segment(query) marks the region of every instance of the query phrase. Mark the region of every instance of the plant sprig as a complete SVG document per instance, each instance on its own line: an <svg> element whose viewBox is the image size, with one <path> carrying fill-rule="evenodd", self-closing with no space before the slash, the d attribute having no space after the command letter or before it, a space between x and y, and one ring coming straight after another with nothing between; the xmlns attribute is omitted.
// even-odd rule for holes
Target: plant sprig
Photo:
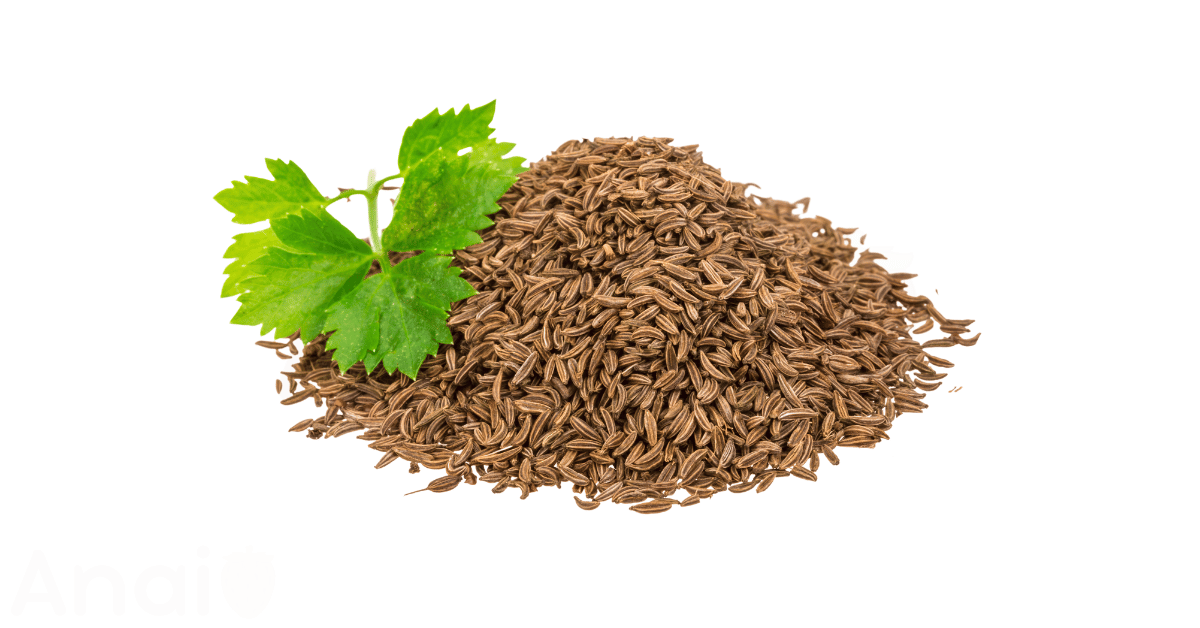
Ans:
<svg viewBox="0 0 1200 628"><path fill-rule="evenodd" d="M221 297L235 296L241 304L231 323L260 326L263 336L274 329L276 339L298 331L305 342L331 331L327 344L343 373L360 360L369 372L379 366L414 377L426 355L435 355L439 344L453 342L446 321L452 303L476 293L451 264L450 253L482 241L477 232L494 223L487 217L498 209L497 200L524 170L521 157L507 155L515 145L491 139L495 101L482 107L439 114L437 110L414 122L404 133L397 161L399 173L378 179L371 169L365 188L343 190L334 197L323 196L296 163L273 159L265 160L273 180L249 176L215 195L215 200L234 215L233 222L246 225L269 222L266 229L238 234L224 256L231 259ZM358 195L366 197L370 231L367 245L326 210L333 202ZM379 229L378 195L386 182L404 179L386 227ZM392 266L389 252L421 252ZM382 272L366 277L373 261L378 262Z"/></svg>

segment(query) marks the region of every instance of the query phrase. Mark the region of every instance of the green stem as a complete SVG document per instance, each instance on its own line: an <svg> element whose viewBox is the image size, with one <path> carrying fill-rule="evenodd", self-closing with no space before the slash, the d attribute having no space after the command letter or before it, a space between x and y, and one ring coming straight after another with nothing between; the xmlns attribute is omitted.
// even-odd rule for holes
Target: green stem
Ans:
<svg viewBox="0 0 1200 628"><path fill-rule="evenodd" d="M330 205L336 201L348 198L351 196L360 194L364 195L367 193L361 190L351 189L342 192L337 196L330 198L326 201L326 206Z"/></svg>
<svg viewBox="0 0 1200 628"><path fill-rule="evenodd" d="M342 200L354 195L359 195L368 196L372 193L377 193L381 190L384 183L400 178L404 175L401 174L395 174L374 182L375 189L360 190L358 189L350 189L343 191L336 196L331 198L327 198L326 203L327 205L339 200Z"/></svg>
<svg viewBox="0 0 1200 628"><path fill-rule="evenodd" d="M378 185L382 186L382 184L392 180L397 179L403 177L403 173L398 173L393 175L386 177L382 179L377 182Z"/></svg>
<svg viewBox="0 0 1200 628"><path fill-rule="evenodd" d="M383 250L379 229L378 212L378 200L379 186L376 181L376 173L374 169L369 170L367 186L365 194L367 199L371 246L376 255L381 256L380 259L381 266L386 270L387 267L385 263L387 260L386 254Z"/></svg>

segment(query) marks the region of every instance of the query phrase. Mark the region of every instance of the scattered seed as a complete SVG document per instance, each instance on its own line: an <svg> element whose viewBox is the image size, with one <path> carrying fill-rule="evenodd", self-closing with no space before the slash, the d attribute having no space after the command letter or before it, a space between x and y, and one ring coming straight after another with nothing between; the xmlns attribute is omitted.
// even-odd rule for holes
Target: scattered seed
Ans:
<svg viewBox="0 0 1200 628"><path fill-rule="evenodd" d="M586 510L593 510L599 507L600 503L599 501L588 501L582 500L577 496L574 498L579 508Z"/></svg>
<svg viewBox="0 0 1200 628"><path fill-rule="evenodd" d="M679 504L678 500L668 499L657 499L651 501L637 504L630 507L630 510L643 514L655 514L665 512L669 510L675 505Z"/></svg>

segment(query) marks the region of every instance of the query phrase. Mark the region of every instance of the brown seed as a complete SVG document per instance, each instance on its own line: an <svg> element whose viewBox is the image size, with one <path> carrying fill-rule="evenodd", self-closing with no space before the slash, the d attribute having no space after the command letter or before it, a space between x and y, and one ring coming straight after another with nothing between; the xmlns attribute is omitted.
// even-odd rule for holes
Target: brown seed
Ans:
<svg viewBox="0 0 1200 628"><path fill-rule="evenodd" d="M803 467L798 466L791 468L790 473L795 476L811 481L817 481L817 477L815 473Z"/></svg>
<svg viewBox="0 0 1200 628"><path fill-rule="evenodd" d="M318 388L308 388L290 397L285 399L280 402L283 405L293 405L302 401L314 395L318 392Z"/></svg>
<svg viewBox="0 0 1200 628"><path fill-rule="evenodd" d="M515 388L529 376L537 362L537 353L530 353L513 377L509 384L510 388Z"/></svg>
<svg viewBox="0 0 1200 628"><path fill-rule="evenodd" d="M643 514L655 514L665 512L669 510L675 505L679 504L678 500L668 499L657 499L648 502L640 503L630 507L630 510Z"/></svg>
<svg viewBox="0 0 1200 628"><path fill-rule="evenodd" d="M593 510L599 507L601 501L588 501L582 500L577 496L573 497L579 508L586 510Z"/></svg>
<svg viewBox="0 0 1200 628"><path fill-rule="evenodd" d="M446 492L456 487L463 479L459 476L443 476L432 481L426 488L411 492L405 495L409 495L427 490L433 492Z"/></svg>

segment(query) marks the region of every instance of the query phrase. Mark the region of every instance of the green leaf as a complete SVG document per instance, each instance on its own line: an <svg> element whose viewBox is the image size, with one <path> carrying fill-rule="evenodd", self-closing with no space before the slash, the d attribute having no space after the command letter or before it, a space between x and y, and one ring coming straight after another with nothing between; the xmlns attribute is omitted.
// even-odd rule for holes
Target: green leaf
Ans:
<svg viewBox="0 0 1200 628"><path fill-rule="evenodd" d="M369 374L381 361L388 373L397 369L414 379L426 355L436 355L439 343L450 344L452 340L446 321L451 304L476 293L471 285L459 277L460 269L448 266L452 258L424 253L398 263L387 272L368 278L332 307L325 325L325 331L337 330L327 340L327 347L335 350L334 358L343 373L360 360Z"/></svg>
<svg viewBox="0 0 1200 628"><path fill-rule="evenodd" d="M301 212L270 221L271 227L282 244L298 252L321 255L370 254L372 249L335 218L323 209L312 210L306 209Z"/></svg>
<svg viewBox="0 0 1200 628"><path fill-rule="evenodd" d="M439 151L447 151L452 153L485 141L495 129L489 127L494 115L496 100L473 110L467 104L457 115L452 108L445 114L439 114L436 108L426 116L414 122L404 133L398 159L400 174L406 177L422 160Z"/></svg>
<svg viewBox="0 0 1200 628"><path fill-rule="evenodd" d="M248 266L246 270L254 275L241 281L240 286L247 290L237 298L242 305L231 321L236 324L261 325L263 335L275 328L277 338L288 335L299 329L305 343L316 337L324 325L327 309L362 282L373 258L370 247L355 238L347 241L338 231L350 232L322 210L323 216L311 213L272 221L272 228L285 246L311 249L325 247L320 255L272 248ZM324 239L311 229L332 230L334 234Z"/></svg>
<svg viewBox="0 0 1200 628"><path fill-rule="evenodd" d="M318 253L369 252L370 248L322 208L315 211L305 210L300 213L271 221L272 228L234 235L234 242L223 257L236 260L227 266L225 273L229 275L222 289L222 297L234 296L246 290L240 283L248 278L256 275L249 267L272 247L298 253Z"/></svg>
<svg viewBox="0 0 1200 628"><path fill-rule="evenodd" d="M247 176L245 183L234 181L232 187L221 191L213 198L223 207L234 214L233 222L240 224L252 224L297 213L303 208L322 208L329 202L316 188L301 169L295 163L274 159L266 159L266 165L275 180Z"/></svg>
<svg viewBox="0 0 1200 628"><path fill-rule="evenodd" d="M491 140L473 146L469 155L473 163L482 164L488 164L490 168L498 172L507 173L514 178L528 169L521 165L524 159L518 156L504 157L515 147L515 143L500 142Z"/></svg>
<svg viewBox="0 0 1200 628"><path fill-rule="evenodd" d="M506 192L523 170L521 157L502 158L515 145L488 140L461 156L444 150L433 154L420 163L405 179L394 209L393 219L382 234L384 248L394 251L430 251L446 253L483 241L476 232L494 224L486 216L498 210L496 200Z"/></svg>
<svg viewBox="0 0 1200 628"><path fill-rule="evenodd" d="M237 295L245 290L239 285L244 280L255 275L249 269L249 265L266 253L268 247L282 248L282 244L269 227L261 231L244 233L233 236L234 242L228 248L223 258L235 260L226 267L225 272L228 277L223 286L221 298Z"/></svg>

